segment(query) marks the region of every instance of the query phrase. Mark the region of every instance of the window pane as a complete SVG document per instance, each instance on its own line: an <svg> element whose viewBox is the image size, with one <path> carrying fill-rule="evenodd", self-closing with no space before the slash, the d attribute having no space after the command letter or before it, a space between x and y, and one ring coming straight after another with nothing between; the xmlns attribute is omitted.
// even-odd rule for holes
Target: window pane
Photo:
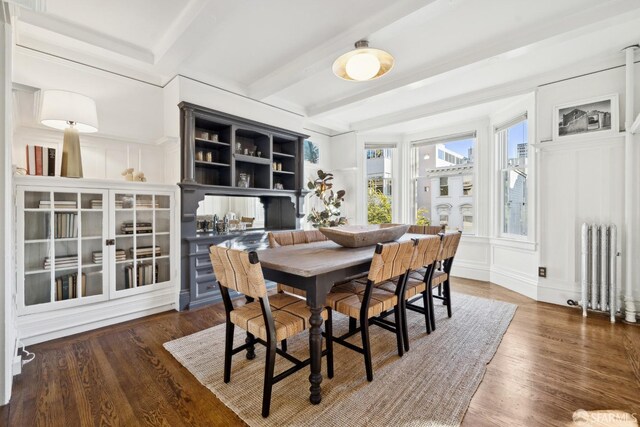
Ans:
<svg viewBox="0 0 640 427"><path fill-rule="evenodd" d="M444 224L450 229L473 231L473 167L475 138L447 141L414 147L412 164L414 176L414 208L415 222L422 225L435 225Z"/></svg>
<svg viewBox="0 0 640 427"><path fill-rule="evenodd" d="M526 120L512 126L506 130L507 136L506 150L507 150L506 156L507 162L506 167L514 167L516 166L523 167L527 166L528 154L527 127L527 122Z"/></svg>
<svg viewBox="0 0 640 427"><path fill-rule="evenodd" d="M527 236L527 207L528 203L527 196L527 169L523 168L517 168L511 170L503 171L504 200L503 221L503 232L508 234Z"/></svg>
<svg viewBox="0 0 640 427"><path fill-rule="evenodd" d="M448 178L446 177L440 177L440 196L448 196L449 193L448 188Z"/></svg>
<svg viewBox="0 0 640 427"><path fill-rule="evenodd" d="M369 149L365 150L366 159L368 208L368 223L373 224L388 223L392 222L392 160L394 148L385 148L383 149Z"/></svg>

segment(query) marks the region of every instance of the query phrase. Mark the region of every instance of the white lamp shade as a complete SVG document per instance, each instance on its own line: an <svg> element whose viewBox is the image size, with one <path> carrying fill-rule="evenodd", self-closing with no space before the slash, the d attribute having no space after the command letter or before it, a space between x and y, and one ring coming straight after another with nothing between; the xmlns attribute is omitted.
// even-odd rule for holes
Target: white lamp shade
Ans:
<svg viewBox="0 0 640 427"><path fill-rule="evenodd" d="M72 92L57 90L46 90L41 92L40 118L40 122L44 125L54 128L63 130L69 127L68 122L75 122L74 127L79 132L89 133L98 131L98 123L96 105L94 100L86 96Z"/></svg>

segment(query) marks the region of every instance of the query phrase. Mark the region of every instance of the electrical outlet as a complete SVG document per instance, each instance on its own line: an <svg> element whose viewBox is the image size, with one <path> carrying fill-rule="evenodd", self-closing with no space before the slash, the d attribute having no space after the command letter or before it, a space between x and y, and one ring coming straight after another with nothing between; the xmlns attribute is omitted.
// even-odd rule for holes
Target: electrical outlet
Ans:
<svg viewBox="0 0 640 427"><path fill-rule="evenodd" d="M547 274L547 270L546 267L538 267L538 276L544 278L546 278Z"/></svg>

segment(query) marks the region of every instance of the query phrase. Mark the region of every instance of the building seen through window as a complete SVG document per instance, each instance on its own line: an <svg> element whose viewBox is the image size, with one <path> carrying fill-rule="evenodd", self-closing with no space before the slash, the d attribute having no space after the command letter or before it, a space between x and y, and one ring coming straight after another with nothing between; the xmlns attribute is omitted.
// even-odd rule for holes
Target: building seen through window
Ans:
<svg viewBox="0 0 640 427"><path fill-rule="evenodd" d="M473 197L474 175L474 156L475 134L471 133L460 137L438 139L421 143L414 143L412 164L414 177L414 209L416 220L433 225L442 225L451 230L473 231L474 225L474 204Z"/></svg>
<svg viewBox="0 0 640 427"><path fill-rule="evenodd" d="M368 223L375 224L392 222L392 167L393 155L395 148L365 148L365 162L367 178L367 217Z"/></svg>

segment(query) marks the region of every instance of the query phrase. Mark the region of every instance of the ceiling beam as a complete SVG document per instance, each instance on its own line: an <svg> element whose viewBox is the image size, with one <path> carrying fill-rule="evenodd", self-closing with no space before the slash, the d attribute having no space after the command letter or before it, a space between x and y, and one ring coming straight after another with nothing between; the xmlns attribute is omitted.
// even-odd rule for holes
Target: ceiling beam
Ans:
<svg viewBox="0 0 640 427"><path fill-rule="evenodd" d="M55 33L99 47L112 52L150 64L154 64L154 55L151 51L136 45L104 34L91 29L55 16L41 13L37 13L26 9L21 9L19 16L20 21L51 31Z"/></svg>
<svg viewBox="0 0 640 427"><path fill-rule="evenodd" d="M640 7L640 3L636 0L611 0L569 15L559 15L552 19L547 20L543 25L537 24L523 30L509 37L502 36L489 43L482 43L482 48L476 45L470 46L465 52L456 52L438 63L414 72L394 77L390 76L369 89L365 89L353 94L321 104L308 107L307 112L309 117L319 116L334 112L373 97L399 89L464 67L468 67L496 56L528 47L532 47L555 37L569 33L585 33L595 27L601 28L613 20L625 14L635 17Z"/></svg>
<svg viewBox="0 0 640 427"><path fill-rule="evenodd" d="M209 0L190 0L176 18L166 30L159 41L154 45L153 51L156 62L158 62L169 52L176 53L174 48L181 40L187 34L187 30L191 31L191 28L197 18L208 4ZM211 20L205 19L202 24L206 21L211 25Z"/></svg>
<svg viewBox="0 0 640 427"><path fill-rule="evenodd" d="M508 83L470 92L399 111L355 122L350 125L350 131L364 132L421 119L431 116L491 102L532 92L539 86L577 76L591 73L619 66L624 64L624 57L618 54L602 59L596 62L592 60L581 61L568 66L535 76L522 79Z"/></svg>
<svg viewBox="0 0 640 427"><path fill-rule="evenodd" d="M325 68L327 64L331 64L339 54L346 52L356 42L429 5L438 0L407 0L390 2L389 6L372 15L365 18L345 31L334 36L318 46L298 55L293 59L250 85L248 89L248 95L256 99L263 99L279 92L299 82Z"/></svg>

